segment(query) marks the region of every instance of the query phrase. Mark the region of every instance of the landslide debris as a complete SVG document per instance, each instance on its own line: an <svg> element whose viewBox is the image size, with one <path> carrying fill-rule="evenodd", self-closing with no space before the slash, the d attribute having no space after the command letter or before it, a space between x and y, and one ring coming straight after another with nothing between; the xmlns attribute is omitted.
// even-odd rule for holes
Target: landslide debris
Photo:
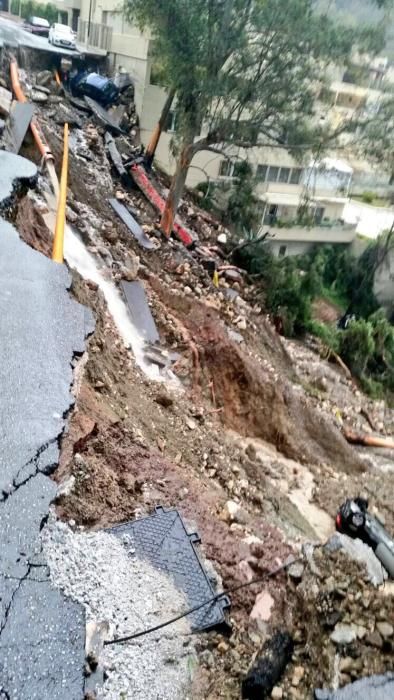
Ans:
<svg viewBox="0 0 394 700"><path fill-rule="evenodd" d="M343 425L373 430L384 434L394 414L363 396L340 369L322 360L314 349L282 340L258 304L256 287L242 271L221 269L217 289L205 264L212 251L224 262L218 238L224 228L185 197L179 212L187 225L198 232L201 245L189 252L177 241L160 239L157 213L138 191L125 189L114 177L104 146L104 129L79 110L71 133L70 174L67 216L105 275L118 284L139 257L138 276L143 283L163 345L180 356L172 367L184 391L148 380L137 367L130 350L123 345L97 286L73 274L72 295L94 311L96 326L75 391L75 407L62 443L61 463L55 478L69 486L57 495L57 516L88 528L96 528L148 514L156 504L178 506L190 527L199 531L204 552L227 588L261 576L283 563L309 539L316 539L311 514L321 511L331 523L342 500L368 488L370 497L391 526L394 509L389 497L392 474L366 453L348 445L340 433ZM195 639L200 663L194 675L191 697L207 700L238 698L242 681L265 644L277 630L290 632L294 643L293 655L271 697L298 700L310 697L316 687L343 685L351 679L388 670L392 643L390 636L381 636L392 618L392 597L365 580L363 569L342 553L316 548L301 570L243 589L232 596L231 637L213 634ZM50 234L42 225L45 183L40 182L35 202L24 202L20 215L33 224L20 227L26 242L48 254ZM143 251L107 203L111 195L128 205L145 232L158 245L157 250ZM61 127L53 119L53 104L37 105L37 117L43 125L59 169L61 158ZM331 637L337 624L366 628L366 634L339 645ZM137 152L138 143L116 139L122 153ZM160 190L168 183L156 172L153 179Z"/></svg>

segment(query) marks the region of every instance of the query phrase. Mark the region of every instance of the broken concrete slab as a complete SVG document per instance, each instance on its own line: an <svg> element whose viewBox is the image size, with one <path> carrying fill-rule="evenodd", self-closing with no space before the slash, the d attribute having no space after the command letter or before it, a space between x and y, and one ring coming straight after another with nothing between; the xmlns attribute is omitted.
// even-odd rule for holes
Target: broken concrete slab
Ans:
<svg viewBox="0 0 394 700"><path fill-rule="evenodd" d="M91 110L96 117L100 124L104 126L112 133L116 135L124 134L124 132L119 126L116 120L113 119L112 115L108 112L97 102L90 97L84 96L84 99L87 105Z"/></svg>
<svg viewBox="0 0 394 700"><path fill-rule="evenodd" d="M161 341L148 303L144 287L140 281L128 282L121 280L121 286L135 326L143 338L148 342L153 344Z"/></svg>
<svg viewBox="0 0 394 700"><path fill-rule="evenodd" d="M15 154L19 153L22 144L34 113L34 106L30 103L23 103L15 101L14 100L3 136L3 143L6 150Z"/></svg>
<svg viewBox="0 0 394 700"><path fill-rule="evenodd" d="M374 586L382 585L387 578L387 574L381 563L374 553L373 549L359 539L353 539L342 533L337 532L330 538L325 547L331 551L339 549L343 549L349 557L364 565L368 574L368 578Z"/></svg>
<svg viewBox="0 0 394 700"><path fill-rule="evenodd" d="M1 350L0 383L2 387L2 404L5 409L1 419L3 433L0 476L0 489L9 487L22 469L30 462L35 460L41 449L60 435L64 427L64 416L74 401L70 391L72 372L70 361L74 354L83 352L86 335L93 329L92 320L86 309L73 301L67 291L70 284L70 276L65 267L58 265L22 242L14 228L6 222L0 222L0 325L2 341Z"/></svg>
<svg viewBox="0 0 394 700"><path fill-rule="evenodd" d="M6 89L0 86L0 115L7 117L10 111L12 102L12 93Z"/></svg>
<svg viewBox="0 0 394 700"><path fill-rule="evenodd" d="M148 250L153 250L157 248L157 245L147 237L142 228L134 218L126 207L116 199L112 198L108 201L116 213L121 219L136 239L141 247Z"/></svg>
<svg viewBox="0 0 394 700"><path fill-rule="evenodd" d="M0 211L8 206L11 202L12 197L21 185L32 186L37 176L37 169L35 165L29 161L23 158L10 153L4 150L0 150Z"/></svg>

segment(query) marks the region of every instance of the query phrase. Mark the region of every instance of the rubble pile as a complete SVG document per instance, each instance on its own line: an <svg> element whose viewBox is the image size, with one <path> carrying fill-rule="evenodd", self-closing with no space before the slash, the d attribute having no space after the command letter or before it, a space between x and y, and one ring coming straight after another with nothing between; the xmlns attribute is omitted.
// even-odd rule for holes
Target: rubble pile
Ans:
<svg viewBox="0 0 394 700"><path fill-rule="evenodd" d="M67 96L48 73L25 76L37 117L59 168L62 158L62 123L70 123L70 163L67 219L104 276L121 289L123 282L141 281L161 342L145 350L149 361L157 364L160 382L153 382L139 370L132 352L122 341L97 284L73 272L72 295L94 311L96 323L80 377L55 479L63 485L56 498L57 516L85 527L101 527L149 514L158 503L179 508L192 529L198 526L205 554L228 589L261 578L296 555L304 558L272 578L240 590L232 595L231 635L211 634L195 639L199 662L194 672L190 697L208 700L239 698L242 681L269 649L275 635L290 635L292 649L280 673L272 673L272 686L262 697L304 700L318 688L335 689L361 677L388 671L393 650L393 595L382 584L375 588L361 564L344 551L317 546L302 553L305 542L324 542L334 531L336 511L344 498L366 492L390 530L394 529L394 511L391 497L394 478L387 453L358 450L346 443L341 431L344 425L384 435L393 431L394 413L381 403L367 400L340 367L323 360L315 349L281 338L259 304L258 287L228 258L231 234L185 196L178 215L199 239L190 250L176 239L164 240L159 231L159 214L141 192L131 185L130 166L141 154L131 87L124 92L119 107L109 110L104 119L81 98ZM48 183L42 175L35 191L22 197L13 215L27 244L50 256L51 234L45 223L48 212ZM151 245L145 248L109 205L111 197L124 206ZM119 156L116 166L110 152L107 119L112 120L111 137ZM155 171L150 178L162 194L168 181ZM103 698L125 691L115 673L114 684ZM27 137L23 146L24 154L39 160ZM53 569L67 588L59 557ZM67 554L64 529L56 545ZM163 371L171 355L171 384ZM260 663L256 684L270 664ZM72 596L85 597L74 580ZM184 650L180 665L187 663Z"/></svg>

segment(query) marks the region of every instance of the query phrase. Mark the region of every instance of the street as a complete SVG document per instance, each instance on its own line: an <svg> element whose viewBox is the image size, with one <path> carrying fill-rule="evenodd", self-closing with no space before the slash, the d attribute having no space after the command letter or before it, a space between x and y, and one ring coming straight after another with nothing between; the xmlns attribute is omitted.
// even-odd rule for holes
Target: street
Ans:
<svg viewBox="0 0 394 700"><path fill-rule="evenodd" d="M65 49L53 46L49 42L47 38L36 36L23 29L22 25L0 15L0 47L5 44L11 47L17 48L22 46L27 48L45 51L55 54L62 55L77 56L83 53L87 53L95 55L105 55L105 53L99 49L86 48L85 46L79 45L76 50Z"/></svg>

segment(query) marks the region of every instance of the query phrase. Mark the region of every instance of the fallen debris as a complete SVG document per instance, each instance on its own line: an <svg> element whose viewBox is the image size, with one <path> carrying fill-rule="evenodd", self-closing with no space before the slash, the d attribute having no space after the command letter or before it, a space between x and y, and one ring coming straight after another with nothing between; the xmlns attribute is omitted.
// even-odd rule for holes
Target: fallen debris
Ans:
<svg viewBox="0 0 394 700"><path fill-rule="evenodd" d="M346 439L349 443L354 444L362 445L372 447L381 447L389 449L394 449L394 440L391 438L384 438L367 434L359 434L349 429L344 429L343 432Z"/></svg>
<svg viewBox="0 0 394 700"><path fill-rule="evenodd" d="M147 250L157 250L158 244L150 240L141 227L132 216L128 209L115 198L112 198L108 201L116 213L122 220L139 243L139 245Z"/></svg>
<svg viewBox="0 0 394 700"><path fill-rule="evenodd" d="M12 97L12 93L6 89L0 86L0 115L8 117L11 109Z"/></svg>
<svg viewBox="0 0 394 700"><path fill-rule="evenodd" d="M245 700L264 700L264 698L269 698L273 689L281 678L287 665L291 659L294 644L289 634L278 631L275 635L264 644L262 651L257 660L242 683L242 698Z"/></svg>
<svg viewBox="0 0 394 700"><path fill-rule="evenodd" d="M102 125L112 133L116 135L120 135L124 133L112 116L111 113L106 110L97 102L91 98L85 95L84 99L87 105L91 110L97 119L100 124Z"/></svg>
<svg viewBox="0 0 394 700"><path fill-rule="evenodd" d="M142 283L138 281L127 282L122 279L121 286L126 300L135 326L146 342L154 344L160 342L160 338L151 312L147 300L146 294Z"/></svg>
<svg viewBox="0 0 394 700"><path fill-rule="evenodd" d="M16 154L19 152L34 113L34 106L28 103L14 102L12 106L3 136L2 142L6 150Z"/></svg>

